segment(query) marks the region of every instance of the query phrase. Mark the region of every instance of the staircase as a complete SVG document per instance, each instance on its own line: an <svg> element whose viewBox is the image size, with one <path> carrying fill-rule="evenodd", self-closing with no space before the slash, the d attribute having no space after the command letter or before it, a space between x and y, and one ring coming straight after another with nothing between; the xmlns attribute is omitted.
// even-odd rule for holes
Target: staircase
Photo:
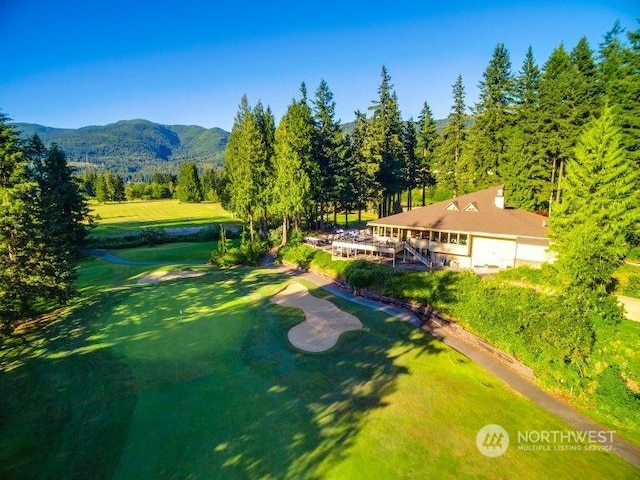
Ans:
<svg viewBox="0 0 640 480"><path fill-rule="evenodd" d="M403 245L406 251L410 253L414 258L422 263L426 266L429 267L433 267L432 262L422 255L411 245L408 242L404 241Z"/></svg>

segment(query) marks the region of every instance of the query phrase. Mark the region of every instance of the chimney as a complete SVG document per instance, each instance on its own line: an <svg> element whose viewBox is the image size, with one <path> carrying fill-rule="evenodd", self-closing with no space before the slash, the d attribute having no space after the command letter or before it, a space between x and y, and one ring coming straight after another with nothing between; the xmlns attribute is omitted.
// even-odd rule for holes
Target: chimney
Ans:
<svg viewBox="0 0 640 480"><path fill-rule="evenodd" d="M500 209L504 209L505 206L504 201L504 189L503 187L499 187L496 194L495 199L495 206Z"/></svg>

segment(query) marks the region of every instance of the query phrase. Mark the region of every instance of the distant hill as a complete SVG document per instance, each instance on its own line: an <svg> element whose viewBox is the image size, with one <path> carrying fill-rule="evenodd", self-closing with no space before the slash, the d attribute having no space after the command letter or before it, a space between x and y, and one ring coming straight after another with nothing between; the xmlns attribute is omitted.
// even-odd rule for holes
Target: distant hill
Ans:
<svg viewBox="0 0 640 480"><path fill-rule="evenodd" d="M144 120L128 120L102 126L89 126L77 129L62 129L24 123L13 123L23 138L29 138L36 132L46 144L55 142L65 151L70 162L80 168L93 167L108 170L129 176L142 176L151 175L155 170L171 171L175 172L179 163L188 160L204 165L222 164L229 133L219 128L208 129L198 126L174 125L163 125Z"/></svg>
<svg viewBox="0 0 640 480"><path fill-rule="evenodd" d="M349 122L343 124L340 126L343 132L347 134L352 134L355 130L355 122ZM436 119L437 131L440 133L446 125L449 119ZM469 121L467 127L472 123Z"/></svg>

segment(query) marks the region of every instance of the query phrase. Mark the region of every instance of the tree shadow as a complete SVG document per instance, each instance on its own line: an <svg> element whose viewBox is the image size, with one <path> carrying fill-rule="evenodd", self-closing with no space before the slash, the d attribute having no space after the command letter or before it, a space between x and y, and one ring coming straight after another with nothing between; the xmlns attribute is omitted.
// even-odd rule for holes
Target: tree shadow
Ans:
<svg viewBox="0 0 640 480"><path fill-rule="evenodd" d="M406 355L435 355L445 348L433 338L381 312L370 310L316 288L311 291L361 318L364 330L344 333L335 347L319 355L299 351L288 342L287 331L304 319L300 310L272 304L260 289L275 292L289 277L273 271L239 268L196 278L108 292L90 298L61 318L16 337L8 347L0 373L0 389L9 393L0 407L0 478L109 478L113 476L137 478L286 478L317 479L347 456L371 412L384 408L400 377L411 373L403 359Z"/></svg>

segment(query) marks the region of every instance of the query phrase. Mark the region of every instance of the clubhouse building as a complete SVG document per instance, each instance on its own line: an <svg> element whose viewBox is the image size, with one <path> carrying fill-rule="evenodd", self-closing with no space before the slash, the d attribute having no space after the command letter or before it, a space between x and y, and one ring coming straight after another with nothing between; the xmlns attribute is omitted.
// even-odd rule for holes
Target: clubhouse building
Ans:
<svg viewBox="0 0 640 480"><path fill-rule="evenodd" d="M553 261L553 257L548 251L549 242L547 217L504 205L504 186L496 186L451 199L368 222L376 241L397 245L423 263L452 266L462 268L491 267L505 268L521 265L537 266L547 261Z"/></svg>

